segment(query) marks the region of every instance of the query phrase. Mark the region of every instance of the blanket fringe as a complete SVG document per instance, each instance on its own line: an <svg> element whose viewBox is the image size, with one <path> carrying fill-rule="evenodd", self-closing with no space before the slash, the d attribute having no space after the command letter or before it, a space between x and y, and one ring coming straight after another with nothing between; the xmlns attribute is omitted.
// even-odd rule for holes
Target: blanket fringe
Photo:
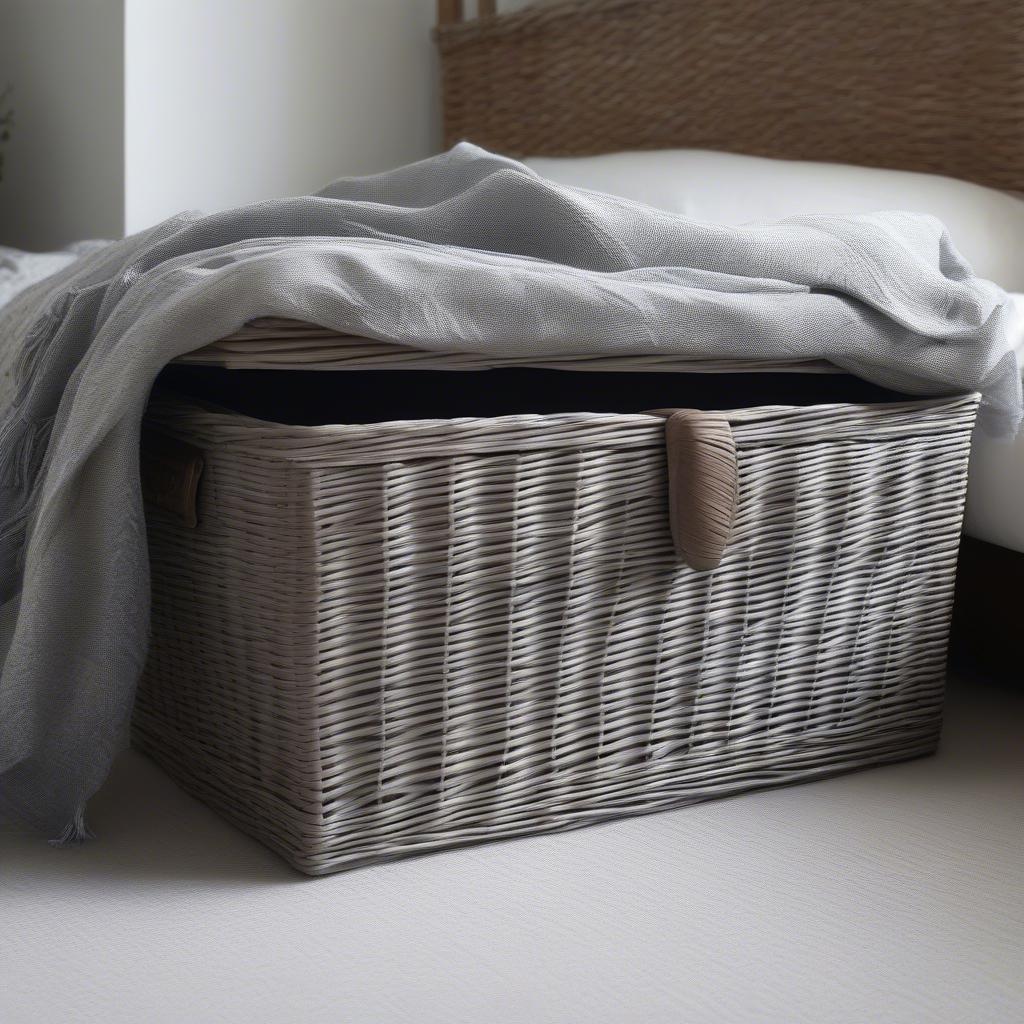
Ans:
<svg viewBox="0 0 1024 1024"><path fill-rule="evenodd" d="M58 297L38 316L22 342L13 369L18 388L17 404L22 401L30 388L40 362L45 358L54 330L59 327L76 293L72 291Z"/></svg>
<svg viewBox="0 0 1024 1024"><path fill-rule="evenodd" d="M60 835L48 841L50 846L58 848L80 845L87 840L96 838L85 823L84 806L81 806Z"/></svg>

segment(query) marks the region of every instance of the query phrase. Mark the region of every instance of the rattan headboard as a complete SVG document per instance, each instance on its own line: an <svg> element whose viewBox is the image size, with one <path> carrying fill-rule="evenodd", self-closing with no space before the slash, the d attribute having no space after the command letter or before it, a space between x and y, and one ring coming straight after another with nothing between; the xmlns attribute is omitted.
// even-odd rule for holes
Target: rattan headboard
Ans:
<svg viewBox="0 0 1024 1024"><path fill-rule="evenodd" d="M578 155L619 150L681 146L937 172L1006 189L1024 189L1024 0L575 0L494 16L492 2L481 0L481 18L463 20L460 0L439 0L445 132L449 144L464 138L511 155Z"/></svg>

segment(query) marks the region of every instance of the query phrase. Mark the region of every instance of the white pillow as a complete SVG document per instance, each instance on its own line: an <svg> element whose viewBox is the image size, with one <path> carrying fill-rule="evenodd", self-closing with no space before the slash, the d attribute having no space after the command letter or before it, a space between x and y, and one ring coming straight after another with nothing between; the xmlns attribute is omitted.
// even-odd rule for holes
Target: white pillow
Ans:
<svg viewBox="0 0 1024 1024"><path fill-rule="evenodd" d="M579 158L534 158L524 161L536 172L559 183L618 195L696 219L731 224L775 220L799 214L854 214L889 209L901 209L932 214L945 223L955 244L979 276L992 280L1008 291L1024 292L1024 199L1004 192L936 175L821 163L778 160L699 150L680 150L640 151Z"/></svg>

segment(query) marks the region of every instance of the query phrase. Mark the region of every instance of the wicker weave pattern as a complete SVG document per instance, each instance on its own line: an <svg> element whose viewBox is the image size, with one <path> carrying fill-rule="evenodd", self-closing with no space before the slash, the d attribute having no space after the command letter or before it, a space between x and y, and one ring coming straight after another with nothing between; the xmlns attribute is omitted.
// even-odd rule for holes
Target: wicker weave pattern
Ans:
<svg viewBox="0 0 1024 1024"><path fill-rule="evenodd" d="M500 357L474 353L449 352L442 355L396 343L346 335L308 323L274 318L264 318L251 322L232 335L176 359L177 363L218 366L234 369L371 370L439 369L472 371L508 367L525 367L604 371L646 371L723 373L764 372L838 373L842 371L828 362L816 360L699 359L686 360L676 356L614 356L560 354L541 361L529 356Z"/></svg>
<svg viewBox="0 0 1024 1024"><path fill-rule="evenodd" d="M946 637L975 398L872 407L760 408L729 414L738 452L739 502L733 534L719 570L698 574L676 561L669 532L663 419L645 415L563 415L314 428L280 427L173 403L156 403L150 420L207 451L197 529L151 515L155 637L135 716L136 740L192 791L311 875L477 840L574 827L592 821L926 753L934 747L939 730Z"/></svg>
<svg viewBox="0 0 1024 1024"><path fill-rule="evenodd" d="M1024 6L1015 0L720 0L708 4L678 0L570 0L562 4L438 27L447 142L465 139L513 155L564 155L683 146L785 158L820 160L941 173L1001 188L1024 189Z"/></svg>

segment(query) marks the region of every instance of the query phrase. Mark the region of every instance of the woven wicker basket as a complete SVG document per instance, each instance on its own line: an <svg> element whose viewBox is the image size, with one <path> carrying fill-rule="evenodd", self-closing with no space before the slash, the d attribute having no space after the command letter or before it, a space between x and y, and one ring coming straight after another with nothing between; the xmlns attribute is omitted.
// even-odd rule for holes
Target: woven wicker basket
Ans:
<svg viewBox="0 0 1024 1024"><path fill-rule="evenodd" d="M716 419L734 445L737 497L720 562L711 572L689 567L673 543L665 418L647 413L527 415L311 427L283 426L165 396L152 404L148 426L166 438L149 463L164 466L149 517L154 596L152 648L134 719L135 741L194 793L310 875L486 839L549 831L928 753L939 734L947 634L975 396L873 406L749 407Z"/></svg>

